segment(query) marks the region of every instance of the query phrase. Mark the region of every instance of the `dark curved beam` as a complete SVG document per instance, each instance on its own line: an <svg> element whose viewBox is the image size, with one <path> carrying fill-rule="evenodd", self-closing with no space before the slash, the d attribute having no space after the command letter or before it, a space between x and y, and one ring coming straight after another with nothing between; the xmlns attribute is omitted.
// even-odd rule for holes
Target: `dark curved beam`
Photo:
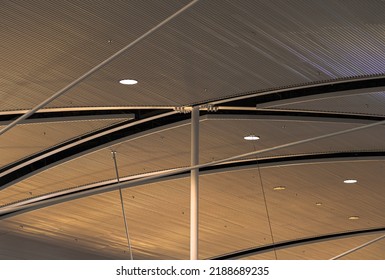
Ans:
<svg viewBox="0 0 385 280"><path fill-rule="evenodd" d="M269 252L274 250L278 250L305 245L313 243L318 243L328 241L354 237L362 235L373 234L378 233L385 232L385 227L379 227L377 228L365 229L346 232L336 233L317 236L310 237L299 239L287 241L251 248L214 257L209 259L216 260L223 260L238 259L253 255Z"/></svg>
<svg viewBox="0 0 385 280"><path fill-rule="evenodd" d="M95 149L104 147L131 135L135 135L159 125L165 125L176 122L175 118L176 112L172 111L160 111L149 110L144 112L134 111L136 116L134 120L125 121L81 136L52 147L43 151L24 158L9 165L5 166L0 169L0 190L5 188L40 171L92 151ZM188 119L188 115L179 115L176 120Z"/></svg>
<svg viewBox="0 0 385 280"><path fill-rule="evenodd" d="M63 143L8 165L0 169L0 190L4 189L37 173L72 159L103 148L122 142L139 135L143 136L147 133L153 133L155 128L162 129L175 127L189 121L189 114L181 114L174 111L163 111L159 114L151 115L150 113L141 115L136 112L136 116L135 120L129 120L82 136ZM362 124L366 124L384 120L384 117L352 115L328 114L311 113L285 112L253 111L235 110L222 110L217 112L201 112L201 119L226 119L226 116L233 118L242 118L308 121L351 123ZM158 111L150 111L153 113Z"/></svg>
<svg viewBox="0 0 385 280"><path fill-rule="evenodd" d="M190 167L166 171L156 172L140 176L133 176L124 178L120 178L120 184L115 180L111 180L106 182L98 183L71 189L43 195L39 197L32 198L0 207L0 220L50 206L69 201L90 196L117 190L119 188L128 188L164 181L185 178L189 176ZM265 168L277 166L285 166L305 164L352 161L362 161L385 160L385 151L381 152L353 152L312 154L297 156L291 156L261 159L249 159L208 166L200 169L201 176L212 174L258 168Z"/></svg>
<svg viewBox="0 0 385 280"><path fill-rule="evenodd" d="M385 78L382 74L377 76L369 76L346 79L333 80L296 85L288 87L275 88L275 89L249 93L228 98L223 100L210 102L213 104L227 106L233 106L261 108L265 107L264 104L268 105L269 103L286 100L287 101L296 99L313 97L315 99L322 97L328 97L339 96L342 94L354 94L363 93L369 91L380 91L385 90Z"/></svg>
<svg viewBox="0 0 385 280"><path fill-rule="evenodd" d="M104 120L114 120L112 119L130 120L134 119L134 114L127 113L123 114L115 114L107 113L107 114L73 115L65 115L61 114L58 116L52 116L46 117L48 116L32 118L25 120L21 121L20 124L44 124L51 123L70 122L81 121ZM6 125L10 122L8 120L4 121L0 119L0 126Z"/></svg>
<svg viewBox="0 0 385 280"><path fill-rule="evenodd" d="M171 125L190 118L188 114L181 114L176 111L171 110L151 109L138 109L135 111L129 111L136 114L136 120L125 122L102 131L94 132L93 135L85 135L81 137L83 139L75 139L22 159L0 169L0 190L41 171L76 157L101 148L124 141L127 137L140 133L158 126ZM248 94L232 98L227 98L211 102L210 104L225 104L220 111L207 111L202 114L216 114L220 115L233 114L251 114L255 116L297 116L305 119L309 117L349 119L358 121L378 121L384 119L381 117L360 115L342 114L326 114L306 112L247 111L240 109L229 109L232 108L249 108L258 104L275 100L279 100L296 98L300 96L306 96L319 95L336 92L359 89L378 89L385 86L385 77L381 76L377 77L366 77L347 80L339 80L329 81L319 84L314 83L301 85L293 88L274 89L274 90ZM63 114L66 112L47 112L42 114ZM38 112L33 117L40 117ZM81 112L72 112L72 114L78 114ZM89 136L89 141L83 140ZM96 137L98 133L104 135ZM108 134L108 130L113 131ZM1 117L6 118L3 114ZM73 143L77 141L79 144ZM225 107L229 108L227 111ZM104 111L100 110L99 113Z"/></svg>

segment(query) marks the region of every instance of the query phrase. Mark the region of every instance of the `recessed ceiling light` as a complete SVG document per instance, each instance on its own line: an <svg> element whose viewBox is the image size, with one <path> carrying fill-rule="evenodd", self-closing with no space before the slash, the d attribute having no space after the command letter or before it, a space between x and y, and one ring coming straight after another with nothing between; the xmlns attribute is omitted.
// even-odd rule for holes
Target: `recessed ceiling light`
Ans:
<svg viewBox="0 0 385 280"><path fill-rule="evenodd" d="M355 179L348 179L344 180L344 183L348 184L352 184L357 183L357 180Z"/></svg>
<svg viewBox="0 0 385 280"><path fill-rule="evenodd" d="M260 137L253 134L250 135L246 136L245 135L244 139L249 141L253 141L261 139L260 138Z"/></svg>
<svg viewBox="0 0 385 280"><path fill-rule="evenodd" d="M272 189L275 191L285 190L287 188L284 186L277 186Z"/></svg>
<svg viewBox="0 0 385 280"><path fill-rule="evenodd" d="M133 79L123 79L119 81L120 84L129 85L133 85L138 83L138 81Z"/></svg>
<svg viewBox="0 0 385 280"><path fill-rule="evenodd" d="M322 206L322 202L316 202L316 204L315 202L316 206Z"/></svg>
<svg viewBox="0 0 385 280"><path fill-rule="evenodd" d="M352 220L358 220L359 218L359 216L351 216L347 219Z"/></svg>

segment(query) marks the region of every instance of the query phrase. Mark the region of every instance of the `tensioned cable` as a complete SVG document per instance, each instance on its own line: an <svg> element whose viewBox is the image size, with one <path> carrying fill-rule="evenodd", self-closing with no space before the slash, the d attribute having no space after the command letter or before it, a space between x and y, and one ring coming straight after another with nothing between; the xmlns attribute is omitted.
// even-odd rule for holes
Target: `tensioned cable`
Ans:
<svg viewBox="0 0 385 280"><path fill-rule="evenodd" d="M257 157L256 155L257 169L259 175L261 187L262 192L264 201L265 209L268 221L269 228L272 242L275 259L278 260L277 254L275 246L275 241L274 239L272 227L271 220L267 204L267 200L266 198L264 186L262 176L260 169L259 162ZM254 151L256 151L256 147L254 143L253 145Z"/></svg>
<svg viewBox="0 0 385 280"><path fill-rule="evenodd" d="M384 238L385 238L385 235L384 235L370 241L363 244L345 252L330 259L331 260L336 260L341 258L347 255L363 248L380 240Z"/></svg>
<svg viewBox="0 0 385 280"><path fill-rule="evenodd" d="M65 93L74 87L88 77L98 70L114 60L121 55L126 51L148 36L155 31L179 15L198 2L200 0L194 0L188 4L146 32L117 52L75 80L57 92L53 95L36 106L0 130L0 136L15 126L23 120L34 114L34 113Z"/></svg>
<svg viewBox="0 0 385 280"><path fill-rule="evenodd" d="M131 261L133 258L131 242L129 234L127 222L125 212L125 210L123 198L121 187L119 187L120 200L121 204L124 222L125 227L125 231L127 240L128 247L129 249ZM120 179L118 171L116 156L116 151L111 151L112 157L113 157L116 174L118 184L120 181Z"/></svg>

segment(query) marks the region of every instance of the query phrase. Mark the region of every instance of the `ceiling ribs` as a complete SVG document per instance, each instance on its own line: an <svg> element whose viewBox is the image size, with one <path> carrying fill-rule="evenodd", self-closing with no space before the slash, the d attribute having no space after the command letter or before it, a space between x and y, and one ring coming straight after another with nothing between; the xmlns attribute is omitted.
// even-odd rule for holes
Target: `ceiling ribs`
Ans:
<svg viewBox="0 0 385 280"><path fill-rule="evenodd" d="M85 197L117 190L119 187L124 188L130 188L146 184L177 179L188 177L190 173L183 168L180 168L181 172L177 169L160 171L151 173L121 178L119 183L114 180L77 187L48 194L13 203L0 207L0 220L24 213L65 202ZM385 151L383 152L356 152L326 153L281 157L262 159L249 159L230 162L200 168L200 172L201 176L225 172L230 172L247 169L262 168L273 168L276 166L283 166L337 162L356 161L378 161L385 160ZM173 173L170 175L166 174Z"/></svg>

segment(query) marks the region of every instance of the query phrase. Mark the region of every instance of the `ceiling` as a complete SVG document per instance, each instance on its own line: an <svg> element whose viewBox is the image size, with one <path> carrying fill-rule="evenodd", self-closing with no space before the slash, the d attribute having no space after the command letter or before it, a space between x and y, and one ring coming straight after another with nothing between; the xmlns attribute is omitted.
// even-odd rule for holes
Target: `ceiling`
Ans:
<svg viewBox="0 0 385 280"><path fill-rule="evenodd" d="M385 239L370 243L385 234L385 75L385 2L380 0L364 2L357 0L294 1L282 0L258 1L189 1L185 0L149 1L32 1L8 0L2 2L0 13L1 56L0 83L0 259L130 259L132 254L134 259L189 259L191 107L200 108L199 141L200 183L199 259L329 259L362 245L366 246L342 257L346 259L385 259ZM128 78L138 80L136 85L122 85L118 81ZM260 136L259 141L245 141L247 134ZM130 239L126 237L122 202ZM344 179L356 179L358 183L346 184ZM112 151L116 152L117 178ZM56 96L45 105L45 99Z"/></svg>

